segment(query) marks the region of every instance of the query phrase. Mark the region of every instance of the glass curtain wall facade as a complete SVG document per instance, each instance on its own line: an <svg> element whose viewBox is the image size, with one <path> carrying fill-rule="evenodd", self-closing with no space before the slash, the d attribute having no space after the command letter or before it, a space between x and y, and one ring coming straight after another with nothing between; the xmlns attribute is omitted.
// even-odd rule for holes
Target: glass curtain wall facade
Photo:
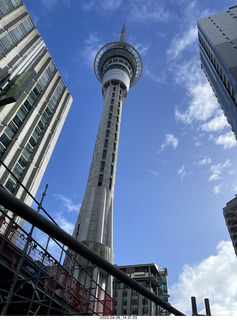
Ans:
<svg viewBox="0 0 237 320"><path fill-rule="evenodd" d="M25 6L21 0L0 0L0 16L1 20L0 39L0 142L0 160L12 171L11 175L1 164L0 169L0 182L3 187L30 206L33 201L18 183L17 179L30 191L33 196L35 195L48 163L72 102L72 98L61 77L37 29L34 25ZM23 225L21 219L17 218L17 224Z"/></svg>
<svg viewBox="0 0 237 320"><path fill-rule="evenodd" d="M237 6L228 8L230 10L197 20L199 42L201 63L201 66L204 71L211 86L232 129L232 130L237 138Z"/></svg>

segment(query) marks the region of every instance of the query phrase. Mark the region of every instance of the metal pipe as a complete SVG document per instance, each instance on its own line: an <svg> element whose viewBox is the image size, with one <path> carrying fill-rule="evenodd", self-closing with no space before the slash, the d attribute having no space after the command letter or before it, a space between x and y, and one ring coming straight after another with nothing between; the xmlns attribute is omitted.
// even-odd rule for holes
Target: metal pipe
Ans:
<svg viewBox="0 0 237 320"><path fill-rule="evenodd" d="M51 222L11 194L2 187L0 187L0 204L13 212L29 222L47 234L61 242L72 250L76 252L121 281L126 284L130 287L149 299L157 304L171 313L175 315L184 315L184 314L149 291L112 264L100 256L80 242L67 233L62 229Z"/></svg>
<svg viewBox="0 0 237 320"><path fill-rule="evenodd" d="M192 316L197 316L198 315L197 310L196 297L191 297L192 311Z"/></svg>
<svg viewBox="0 0 237 320"><path fill-rule="evenodd" d="M205 305L206 313L207 316L211 316L211 311L210 307L209 300L210 299L206 298L204 300Z"/></svg>

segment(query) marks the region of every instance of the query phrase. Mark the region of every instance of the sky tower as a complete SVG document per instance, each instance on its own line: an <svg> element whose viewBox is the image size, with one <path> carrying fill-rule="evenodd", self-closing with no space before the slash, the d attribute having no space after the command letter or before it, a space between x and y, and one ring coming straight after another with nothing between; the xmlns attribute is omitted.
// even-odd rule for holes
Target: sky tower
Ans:
<svg viewBox="0 0 237 320"><path fill-rule="evenodd" d="M73 232L73 236L113 264L113 201L119 138L122 107L130 87L134 86L140 78L142 73L142 60L136 49L129 44L125 42L125 26L124 24L119 42L111 42L103 46L96 55L94 62L94 70L97 78L102 85L103 103L103 107L96 140L88 180L84 197L75 227ZM97 283L110 294L112 294L112 288L111 279L94 269L90 272L92 272ZM80 279L83 274L79 272L76 276ZM82 257L78 262L84 266Z"/></svg>

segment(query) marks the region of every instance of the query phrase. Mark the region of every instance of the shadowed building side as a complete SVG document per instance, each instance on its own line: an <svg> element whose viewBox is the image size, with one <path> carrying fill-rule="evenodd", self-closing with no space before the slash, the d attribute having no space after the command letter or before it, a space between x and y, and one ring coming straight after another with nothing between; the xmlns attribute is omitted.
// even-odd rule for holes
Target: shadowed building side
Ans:
<svg viewBox="0 0 237 320"><path fill-rule="evenodd" d="M237 31L237 6L233 6L226 11L197 20L199 42L201 65L224 113L230 126L236 137L237 137Z"/></svg>

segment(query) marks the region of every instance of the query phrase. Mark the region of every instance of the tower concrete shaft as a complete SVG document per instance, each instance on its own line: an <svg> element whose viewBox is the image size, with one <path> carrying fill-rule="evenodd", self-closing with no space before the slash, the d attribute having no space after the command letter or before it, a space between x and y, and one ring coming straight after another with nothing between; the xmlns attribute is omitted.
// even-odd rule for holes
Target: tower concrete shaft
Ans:
<svg viewBox="0 0 237 320"><path fill-rule="evenodd" d="M129 88L135 84L140 78L142 71L142 61L138 53L135 48L125 42L125 25L121 34L120 41L109 43L100 49L95 58L94 67L95 73L98 79L102 83L103 107L96 140L94 150L89 176L84 197L78 218L74 229L73 236L113 264L113 205L117 158L118 152L119 136L122 110L123 104L128 92ZM91 271L94 275L97 282L110 294L112 293L112 285L111 278L92 268ZM79 263L83 265L87 270L90 268L83 259L78 259ZM80 271L77 277L81 278Z"/></svg>

